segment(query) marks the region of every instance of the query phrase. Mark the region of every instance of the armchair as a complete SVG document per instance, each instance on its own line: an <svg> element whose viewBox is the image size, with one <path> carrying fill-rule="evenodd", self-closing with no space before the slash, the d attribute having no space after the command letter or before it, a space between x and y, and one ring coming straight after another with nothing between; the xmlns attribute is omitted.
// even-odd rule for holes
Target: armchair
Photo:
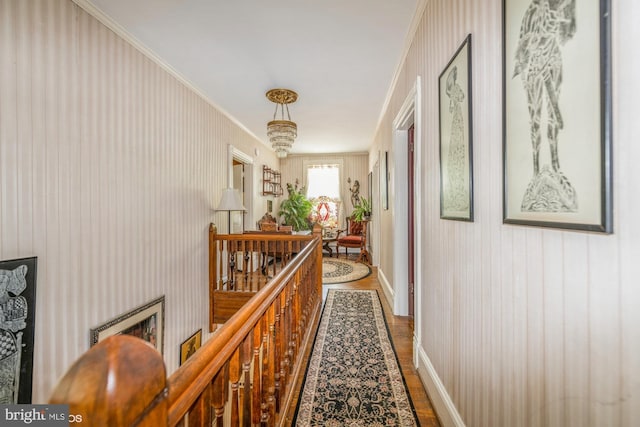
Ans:
<svg viewBox="0 0 640 427"><path fill-rule="evenodd" d="M348 248L355 248L360 250L357 260L358 262L363 261L371 265L371 258L366 246L368 220L357 221L350 217L347 217L347 230L340 230L337 239L336 247L337 257L339 257L340 247L345 247L345 258L348 254Z"/></svg>

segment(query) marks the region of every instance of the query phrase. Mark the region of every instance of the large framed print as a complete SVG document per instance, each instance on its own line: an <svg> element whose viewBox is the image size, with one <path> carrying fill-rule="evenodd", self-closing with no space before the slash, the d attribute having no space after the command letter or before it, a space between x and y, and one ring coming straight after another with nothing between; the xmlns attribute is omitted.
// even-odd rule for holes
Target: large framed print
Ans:
<svg viewBox="0 0 640 427"><path fill-rule="evenodd" d="M0 261L0 404L7 405L32 403L32 389L35 321L36 295L37 257Z"/></svg>
<svg viewBox="0 0 640 427"><path fill-rule="evenodd" d="M146 341L162 354L164 345L164 316L165 298L163 296L158 298L119 316L95 328L92 328L90 332L91 340L90 345L92 346L106 338L113 335L125 334L137 337Z"/></svg>
<svg viewBox="0 0 640 427"><path fill-rule="evenodd" d="M469 34L439 76L439 89L440 173L440 217L446 219L469 221L473 221L473 190L472 147L472 107L471 38Z"/></svg>
<svg viewBox="0 0 640 427"><path fill-rule="evenodd" d="M553 0L503 0L503 219L505 223L552 227L608 233L612 233L611 96L610 24L610 0Z"/></svg>

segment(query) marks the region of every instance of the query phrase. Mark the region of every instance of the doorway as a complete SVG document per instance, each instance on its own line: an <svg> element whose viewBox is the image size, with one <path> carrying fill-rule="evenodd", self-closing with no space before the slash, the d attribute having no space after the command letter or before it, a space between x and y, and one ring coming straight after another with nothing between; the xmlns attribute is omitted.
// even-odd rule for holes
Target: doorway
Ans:
<svg viewBox="0 0 640 427"><path fill-rule="evenodd" d="M423 272L427 263L422 256L422 230L423 214L422 197L423 193L421 177L424 175L421 162L422 109L421 104L422 93L420 76L418 76L393 122L393 154L395 167L392 175L393 187L393 216L392 225L394 230L404 230L393 235L393 309L395 315L409 316L410 304L414 320L414 364L418 364L422 327L421 302L422 294L421 289ZM410 155L411 151L411 176L412 188L408 189L409 173L406 166ZM410 259L413 263L413 272L409 273ZM409 149L410 128L412 135L411 150ZM410 248L406 240L412 242ZM411 222L411 231L407 222ZM413 285L410 291L410 281ZM410 249L413 254L409 254Z"/></svg>
<svg viewBox="0 0 640 427"><path fill-rule="evenodd" d="M415 207L415 156L414 135L415 127L413 123L408 130L408 141L407 171L408 201L407 230L408 252L407 256L408 268L408 316L413 317L414 313L415 274L415 215L414 211Z"/></svg>
<svg viewBox="0 0 640 427"><path fill-rule="evenodd" d="M250 228L255 216L253 207L254 203L254 199L253 195L255 186L254 182L253 158L229 144L228 147L228 187L236 189L241 197L245 212L231 212L231 222L230 227L232 233L242 233L246 228Z"/></svg>

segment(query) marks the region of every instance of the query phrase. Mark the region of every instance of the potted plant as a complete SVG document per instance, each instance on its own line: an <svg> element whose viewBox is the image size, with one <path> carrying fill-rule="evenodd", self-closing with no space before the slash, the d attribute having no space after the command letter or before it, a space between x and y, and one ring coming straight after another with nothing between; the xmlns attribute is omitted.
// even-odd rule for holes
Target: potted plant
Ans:
<svg viewBox="0 0 640 427"><path fill-rule="evenodd" d="M279 216L283 217L283 224L292 226L294 231L308 230L310 226L308 219L312 209L312 203L307 199L305 194L306 190L304 186L299 189L297 180L295 186L287 183L288 198L282 201L280 205Z"/></svg>
<svg viewBox="0 0 640 427"><path fill-rule="evenodd" d="M360 197L360 203L356 205L352 214L352 218L356 221L368 220L371 215L371 201L364 197Z"/></svg>

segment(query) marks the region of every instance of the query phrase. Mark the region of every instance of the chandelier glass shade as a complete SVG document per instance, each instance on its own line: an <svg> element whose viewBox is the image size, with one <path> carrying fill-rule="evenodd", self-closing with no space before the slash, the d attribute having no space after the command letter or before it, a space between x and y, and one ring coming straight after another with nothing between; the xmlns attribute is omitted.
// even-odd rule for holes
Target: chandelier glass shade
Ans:
<svg viewBox="0 0 640 427"><path fill-rule="evenodd" d="M272 89L266 93L267 98L276 104L276 108L274 114L274 119L267 124L267 135L278 158L283 158L287 156L297 136L297 124L291 120L288 108L288 104L295 102L298 96L296 92L288 89ZM277 118L279 108L281 115L280 119ZM286 111L286 120L285 117L285 109Z"/></svg>

